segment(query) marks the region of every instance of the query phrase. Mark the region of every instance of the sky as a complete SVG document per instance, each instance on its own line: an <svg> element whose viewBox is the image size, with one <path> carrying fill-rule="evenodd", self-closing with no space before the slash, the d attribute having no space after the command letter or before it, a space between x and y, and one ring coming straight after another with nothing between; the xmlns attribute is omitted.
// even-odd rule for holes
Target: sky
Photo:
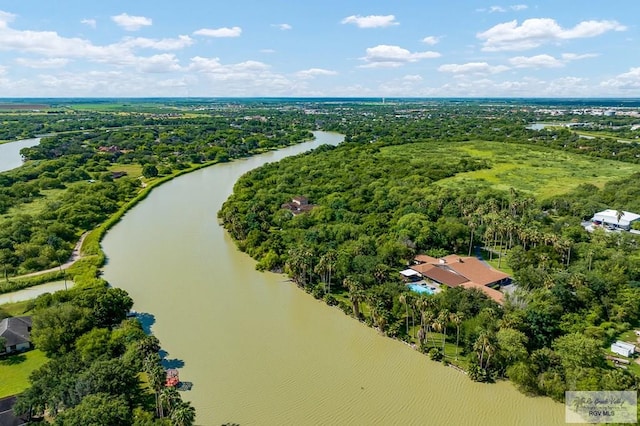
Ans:
<svg viewBox="0 0 640 426"><path fill-rule="evenodd" d="M640 97L640 1L547 0L514 2L467 0L432 1L424 0L128 0L89 1L83 0L16 0L0 2L0 97L495 97Z"/></svg>

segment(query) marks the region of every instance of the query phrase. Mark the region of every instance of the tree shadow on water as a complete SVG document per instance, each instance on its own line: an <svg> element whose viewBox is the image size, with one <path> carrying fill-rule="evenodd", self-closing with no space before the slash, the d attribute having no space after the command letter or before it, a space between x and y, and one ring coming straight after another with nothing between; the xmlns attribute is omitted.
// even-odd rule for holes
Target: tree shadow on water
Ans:
<svg viewBox="0 0 640 426"><path fill-rule="evenodd" d="M173 359L167 358L168 352L165 351L160 349L159 354L161 358L161 365L167 369L176 369L184 367L185 364L183 360L179 359Z"/></svg>
<svg viewBox="0 0 640 426"><path fill-rule="evenodd" d="M151 329L152 325L156 322L155 317L153 314L147 313L138 313L137 312L136 317L140 323L145 333L149 335L152 334Z"/></svg>

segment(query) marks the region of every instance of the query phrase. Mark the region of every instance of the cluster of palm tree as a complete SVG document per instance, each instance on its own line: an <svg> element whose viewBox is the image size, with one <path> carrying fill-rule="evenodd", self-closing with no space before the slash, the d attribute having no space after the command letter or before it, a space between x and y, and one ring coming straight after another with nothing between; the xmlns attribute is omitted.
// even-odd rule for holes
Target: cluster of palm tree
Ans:
<svg viewBox="0 0 640 426"><path fill-rule="evenodd" d="M498 267L500 267L503 254L519 243L525 250L529 247L534 248L542 244L553 247L562 257L568 267L571 257L572 244L570 240L551 232L544 232L534 225L537 212L534 199L529 197L523 197L511 187L509 201L500 203L492 197L482 204L472 203L464 205L461 210L470 230L469 256L471 256L476 231L483 231L482 236L484 247L488 250L491 261L494 254L498 254Z"/></svg>
<svg viewBox="0 0 640 426"><path fill-rule="evenodd" d="M428 296L421 295L417 297L413 297L410 293L403 294L403 302L408 309L411 302L412 317L415 309L419 314L420 318L420 326L417 331L417 335L413 337L418 339L421 348L427 348L429 344L429 331L442 334L441 343L441 349L443 356L446 356L445 347L449 327L453 325L456 330L455 359L458 360L459 347L460 327L464 319L464 313L460 312L451 312L446 309L439 309L433 298ZM435 348L435 341L431 344Z"/></svg>
<svg viewBox="0 0 640 426"><path fill-rule="evenodd" d="M159 348L156 337L150 336L144 341L147 341L148 350L144 350L145 354L142 365L143 370L147 375L150 387L154 393L156 409L156 416L161 419L168 418L173 426L190 426L194 424L195 418L195 408L187 401L183 401L180 394L176 388L171 386L166 386L166 371L161 364L161 359L158 353Z"/></svg>

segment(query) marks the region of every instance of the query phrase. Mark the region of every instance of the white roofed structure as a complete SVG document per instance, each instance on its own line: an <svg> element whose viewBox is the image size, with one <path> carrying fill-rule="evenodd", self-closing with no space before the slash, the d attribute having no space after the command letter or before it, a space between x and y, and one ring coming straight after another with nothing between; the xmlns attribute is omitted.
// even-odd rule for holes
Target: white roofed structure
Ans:
<svg viewBox="0 0 640 426"><path fill-rule="evenodd" d="M594 224L608 226L628 230L630 229L632 223L640 219L640 215L631 212L614 210L612 209L608 209L594 214L593 218L591 220Z"/></svg>
<svg viewBox="0 0 640 426"><path fill-rule="evenodd" d="M635 353L635 346L632 344L620 341L617 341L611 345L611 351L617 354L622 356L629 357Z"/></svg>
<svg viewBox="0 0 640 426"><path fill-rule="evenodd" d="M420 277L420 274L416 271L412 269L405 269L407 270L400 271L400 273L403 277L408 278L416 277Z"/></svg>

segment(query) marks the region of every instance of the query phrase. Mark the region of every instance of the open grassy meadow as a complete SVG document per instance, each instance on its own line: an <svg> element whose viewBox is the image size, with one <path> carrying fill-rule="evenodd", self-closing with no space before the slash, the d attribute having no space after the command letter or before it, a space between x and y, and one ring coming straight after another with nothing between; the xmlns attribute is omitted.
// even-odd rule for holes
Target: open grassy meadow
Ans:
<svg viewBox="0 0 640 426"><path fill-rule="evenodd" d="M640 165L601 159L535 146L483 141L460 142L422 143L386 147L382 150L385 155L392 157L401 156L408 159L409 163L427 161L441 162L449 160L453 157L483 159L490 164L492 168L463 173L440 181L438 185L454 186L475 182L483 182L497 189L506 190L513 188L531 193L543 198L565 193L583 183L589 183L601 187L609 181L625 177L640 171Z"/></svg>

